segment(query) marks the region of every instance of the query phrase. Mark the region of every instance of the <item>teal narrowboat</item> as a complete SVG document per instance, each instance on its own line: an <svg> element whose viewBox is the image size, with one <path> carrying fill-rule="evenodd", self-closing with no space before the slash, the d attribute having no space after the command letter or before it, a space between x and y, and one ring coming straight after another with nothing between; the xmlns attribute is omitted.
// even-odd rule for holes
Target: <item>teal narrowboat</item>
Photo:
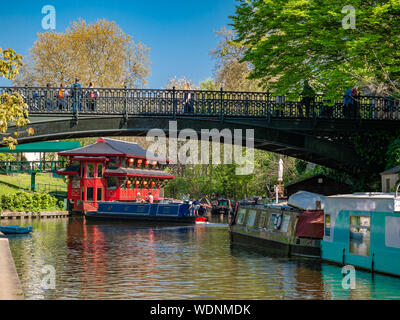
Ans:
<svg viewBox="0 0 400 320"><path fill-rule="evenodd" d="M324 211L324 237L321 243L321 256L323 260L345 265L350 265L367 270L391 275L400 276L400 214L397 210L395 194L369 194L341 195L326 197Z"/></svg>

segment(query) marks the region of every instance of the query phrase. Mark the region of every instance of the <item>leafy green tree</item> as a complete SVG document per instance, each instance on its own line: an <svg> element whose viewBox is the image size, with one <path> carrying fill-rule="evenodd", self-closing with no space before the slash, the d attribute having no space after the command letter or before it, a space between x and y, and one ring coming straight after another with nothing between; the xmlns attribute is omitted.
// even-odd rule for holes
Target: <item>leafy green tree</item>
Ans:
<svg viewBox="0 0 400 320"><path fill-rule="evenodd" d="M0 131L3 135L2 142L7 145L12 149L14 149L17 142L16 138L19 136L20 132L16 131L11 135L6 135L8 129L10 124L13 123L17 128L24 127L29 123L28 116L28 107L25 103L23 97L17 92L4 92L0 94ZM19 74L19 70L22 65L22 56L18 54L12 49L8 49L2 50L0 47L0 77L4 77L12 80ZM33 134L33 129L27 129L27 134Z"/></svg>
<svg viewBox="0 0 400 320"><path fill-rule="evenodd" d="M255 67L251 72L251 78L260 80L263 87L281 94L291 92L300 93L304 80L309 80L311 85L329 97L337 97L343 95L345 90L353 86L367 87L375 93L383 93L389 91L399 91L400 71L400 36L400 26L398 18L400 14L400 0L387 0L377 1L355 0L350 3L355 9L355 28L348 27L348 16L352 12L344 10L350 2L342 0L239 0L235 15L232 17L234 30L237 34L236 41L247 47L243 60L251 63Z"/></svg>
<svg viewBox="0 0 400 320"><path fill-rule="evenodd" d="M224 28L216 32L220 39L219 43L215 49L210 53L216 61L215 68L215 84L218 89L222 87L224 90L231 91L260 91L258 80L250 80L248 78L252 69L252 65L250 63L241 61L243 58L247 48L242 42L234 42L234 31Z"/></svg>

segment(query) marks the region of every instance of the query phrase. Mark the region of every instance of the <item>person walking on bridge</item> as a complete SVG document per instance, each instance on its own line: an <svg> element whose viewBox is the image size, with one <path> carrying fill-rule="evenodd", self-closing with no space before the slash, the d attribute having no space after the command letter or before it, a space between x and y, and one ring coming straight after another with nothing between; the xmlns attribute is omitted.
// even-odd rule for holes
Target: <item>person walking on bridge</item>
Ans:
<svg viewBox="0 0 400 320"><path fill-rule="evenodd" d="M64 85L62 82L60 85L60 88L56 94L57 102L57 106L60 111L64 109L65 105L65 90Z"/></svg>
<svg viewBox="0 0 400 320"><path fill-rule="evenodd" d="M306 117L308 118L310 115L310 108L312 103L314 103L315 97L315 92L311 86L310 87L309 83L307 79L304 83L302 94L301 92L302 98L300 105L298 105L298 110L300 118L301 117L303 117L303 111L302 106L304 105L306 109Z"/></svg>
<svg viewBox="0 0 400 320"><path fill-rule="evenodd" d="M94 89L94 83L90 81L88 90L86 92L85 96L87 100L87 109L90 111L94 112L96 108L96 102L100 95L98 91L99 90Z"/></svg>
<svg viewBox="0 0 400 320"><path fill-rule="evenodd" d="M187 81L185 84L185 90L188 92L185 92L184 99L184 113L190 113L194 112L193 105L193 97L194 95L191 91L190 93L191 88L189 83Z"/></svg>
<svg viewBox="0 0 400 320"><path fill-rule="evenodd" d="M73 110L74 114L79 108L79 111L82 111L82 86L78 77L77 79L76 77L75 82L70 88L70 95L72 98L73 102L72 107L73 105Z"/></svg>

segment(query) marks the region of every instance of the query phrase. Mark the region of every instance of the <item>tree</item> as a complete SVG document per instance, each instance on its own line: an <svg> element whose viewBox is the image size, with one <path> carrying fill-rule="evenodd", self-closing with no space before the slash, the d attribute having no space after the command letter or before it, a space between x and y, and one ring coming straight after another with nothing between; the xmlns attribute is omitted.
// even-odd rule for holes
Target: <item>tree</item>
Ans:
<svg viewBox="0 0 400 320"><path fill-rule="evenodd" d="M166 85L166 89L172 90L175 87L176 90L186 90L186 88L185 86L187 82L193 90L196 90L197 88L193 83L191 80L187 80L186 77L177 78L176 76L173 78L169 79Z"/></svg>
<svg viewBox="0 0 400 320"><path fill-rule="evenodd" d="M10 147L10 149L14 149L17 142L16 138L19 136L19 132L15 131L13 135L6 135L8 130L9 124L13 123L17 127L24 127L29 123L28 116L28 108L24 101L22 96L17 92L12 92L10 91L1 93L0 98L0 132L4 134L2 142ZM19 72L19 69L22 64L22 56L18 54L12 49L7 49L3 50L0 47L0 76L9 79L15 79ZM33 134L33 129L27 129L27 134Z"/></svg>
<svg viewBox="0 0 400 320"><path fill-rule="evenodd" d="M213 50L210 53L216 61L215 68L215 82L217 87L229 91L259 91L259 81L255 80L249 80L248 78L252 69L251 63L241 61L243 58L247 48L243 43L234 41L234 31L224 28L216 32L220 39L218 46Z"/></svg>
<svg viewBox="0 0 400 320"><path fill-rule="evenodd" d="M38 34L38 39L30 50L30 54L15 83L16 85L45 86L48 82L57 87L60 83L69 84L73 83L76 77L80 77L83 84L94 82L96 87L136 87L145 85L150 70L148 57L149 49L143 44L139 42L134 42L130 36L124 33L116 23L104 19L88 25L84 20L75 21L64 33L48 32Z"/></svg>
<svg viewBox="0 0 400 320"><path fill-rule="evenodd" d="M341 96L345 90L354 86L367 87L375 93L383 93L389 91L399 91L400 69L400 36L400 25L397 20L400 15L400 0L389 0L375 1L355 0L350 3L356 10L355 26L348 27L352 7L347 6L349 1L339 0L241 0L232 19L237 43L244 44L247 48L242 61L252 62L251 78L260 80L263 87L284 95L290 92L300 93L304 80L308 81L321 92L332 98Z"/></svg>

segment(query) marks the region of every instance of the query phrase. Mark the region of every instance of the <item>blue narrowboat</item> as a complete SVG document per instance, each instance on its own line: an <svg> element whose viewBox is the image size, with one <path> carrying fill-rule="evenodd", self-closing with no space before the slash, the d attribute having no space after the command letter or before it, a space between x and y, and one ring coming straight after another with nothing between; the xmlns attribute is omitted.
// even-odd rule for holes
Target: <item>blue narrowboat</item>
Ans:
<svg viewBox="0 0 400 320"><path fill-rule="evenodd" d="M114 220L132 220L136 221L159 222L187 224L196 224L196 217L192 215L189 209L189 204L183 203L146 203L100 202L97 211L89 211L85 212L85 216L87 219Z"/></svg>
<svg viewBox="0 0 400 320"><path fill-rule="evenodd" d="M400 210L395 195L391 194L366 193L362 194L329 196L325 198L324 219L324 237L321 243L321 256L323 260L345 265L350 265L367 270L391 275L400 276Z"/></svg>

